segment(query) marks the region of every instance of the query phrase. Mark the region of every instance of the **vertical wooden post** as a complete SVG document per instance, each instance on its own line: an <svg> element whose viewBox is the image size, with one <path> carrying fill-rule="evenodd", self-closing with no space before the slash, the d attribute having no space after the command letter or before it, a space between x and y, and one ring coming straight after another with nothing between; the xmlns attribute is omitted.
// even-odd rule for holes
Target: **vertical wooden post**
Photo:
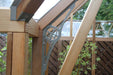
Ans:
<svg viewBox="0 0 113 75"><path fill-rule="evenodd" d="M95 71L94 67L95 63L95 58L96 54L95 56L95 50L93 50L92 53L92 75L95 75ZM95 23L96 25L96 20L94 20L93 25L93 43L95 43L95 25L96 27Z"/></svg>
<svg viewBox="0 0 113 75"><path fill-rule="evenodd" d="M28 75L27 72L28 74L28 69L27 71L28 67L27 68L28 64L28 39L29 37L27 33L13 33L13 51L12 64L12 75Z"/></svg>
<svg viewBox="0 0 113 75"><path fill-rule="evenodd" d="M12 75L12 54L13 50L12 52L13 48L12 50L13 44L13 33L12 32L8 32L7 35L8 35L7 38L7 53L6 66L6 75Z"/></svg>
<svg viewBox="0 0 113 75"><path fill-rule="evenodd" d="M48 53L49 47L49 43L47 43L46 46L46 55ZM48 74L49 66L48 68L49 64L48 63L47 68L45 74L45 75L49 75Z"/></svg>
<svg viewBox="0 0 113 75"><path fill-rule="evenodd" d="M63 65L59 73L59 75L71 75L71 73L78 57L83 46L86 39L88 33L91 27L92 23L95 18L98 11L103 0L91 0L91 1L86 12L81 24L81 25L78 32L73 41L70 47L70 49L66 57Z"/></svg>
<svg viewBox="0 0 113 75"><path fill-rule="evenodd" d="M62 40L59 40L58 43L57 47L58 45L58 53L63 52L62 51L63 49L62 48L63 44L62 46ZM59 63L58 68L61 64L61 63L58 59L58 65ZM62 57L58 54L58 58ZM58 69L59 71L59 68Z"/></svg>
<svg viewBox="0 0 113 75"><path fill-rule="evenodd" d="M49 68L47 64L47 68L45 74L46 75L48 75L48 72Z"/></svg>
<svg viewBox="0 0 113 75"><path fill-rule="evenodd" d="M113 23L112 23L108 31L108 35L110 38L110 33L113 27Z"/></svg>
<svg viewBox="0 0 113 75"><path fill-rule="evenodd" d="M33 50L32 55L32 75L41 75L41 71L42 61L42 31L39 32L39 37L37 38L33 38L33 41L32 44L33 42L32 49L33 47L32 52Z"/></svg>
<svg viewBox="0 0 113 75"><path fill-rule="evenodd" d="M71 17L70 20L71 18L70 23L70 37L73 37L73 13L71 13ZM70 46L72 42L72 41L71 39L70 42Z"/></svg>
<svg viewBox="0 0 113 75"><path fill-rule="evenodd" d="M58 43L58 52L61 52L62 50L62 40L59 40Z"/></svg>
<svg viewBox="0 0 113 75"><path fill-rule="evenodd" d="M96 24L96 20L94 20L92 24L93 24L93 41L95 44L95 32Z"/></svg>

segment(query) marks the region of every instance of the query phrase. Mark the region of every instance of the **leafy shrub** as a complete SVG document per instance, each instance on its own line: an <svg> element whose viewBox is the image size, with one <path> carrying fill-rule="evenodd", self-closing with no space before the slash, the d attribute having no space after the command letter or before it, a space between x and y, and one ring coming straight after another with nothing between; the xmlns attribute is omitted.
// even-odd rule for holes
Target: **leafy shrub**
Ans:
<svg viewBox="0 0 113 75"><path fill-rule="evenodd" d="M91 68L91 61L90 63L91 57L91 53L94 49L95 50L95 54L97 54L97 51L95 49L97 48L96 43L94 43L86 41L86 44L85 42L83 49L82 47L81 53L80 53L74 68L72 72L72 75L80 75L81 72L85 72L83 73L87 75L88 74L88 70L95 69L96 69L96 65L93 65L93 68ZM60 69L62 65L67 54L69 50L70 46L68 45L66 49L66 50L63 51L59 53L60 57L57 59L61 62ZM96 61L100 61L100 58L98 57L97 56ZM86 67L86 69L83 68Z"/></svg>
<svg viewBox="0 0 113 75"><path fill-rule="evenodd" d="M0 73L1 73L5 71L6 71L6 61L3 60L3 56L5 56L3 52L0 50Z"/></svg>
<svg viewBox="0 0 113 75"><path fill-rule="evenodd" d="M2 59L4 58L2 57L6 57L7 44L7 42L5 41L7 37L0 37L4 40L0 42L0 44L1 44L4 46L2 47L4 48L0 49L0 73L7 71L6 70L6 61ZM5 36L6 35L2 33L1 35L0 33L1 36ZM4 45L2 44L3 43L4 43Z"/></svg>

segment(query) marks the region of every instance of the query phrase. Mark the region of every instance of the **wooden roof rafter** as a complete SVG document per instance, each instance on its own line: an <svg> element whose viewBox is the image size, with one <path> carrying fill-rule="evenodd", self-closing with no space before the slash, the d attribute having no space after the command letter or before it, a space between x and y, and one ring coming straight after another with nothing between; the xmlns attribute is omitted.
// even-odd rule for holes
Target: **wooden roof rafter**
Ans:
<svg viewBox="0 0 113 75"><path fill-rule="evenodd" d="M39 20L37 24L39 25L41 29L43 29L52 21L64 10L65 10L65 8L69 6L74 0L70 0L66 1L65 0L61 0L58 4L51 9L48 13ZM72 12L74 13L83 6L88 0L78 0L75 4L75 6ZM55 26L56 26L62 22L69 11L71 9L66 10L52 25ZM75 10L76 8L76 11Z"/></svg>
<svg viewBox="0 0 113 75"><path fill-rule="evenodd" d="M40 25L40 28L43 29L44 28L49 24L55 19L67 8L69 7L67 6L69 6L75 1L73 0L68 0L64 1L66 0L62 0L60 1L47 13L38 21L38 25Z"/></svg>
<svg viewBox="0 0 113 75"><path fill-rule="evenodd" d="M75 5L74 9L72 10L72 14L75 14L85 3L89 0L78 0ZM57 19L53 24L53 26L58 26L64 19L69 10L67 10L64 14ZM71 16L71 13L68 18L68 20Z"/></svg>
<svg viewBox="0 0 113 75"><path fill-rule="evenodd" d="M14 1L11 7L11 20L19 20L20 22L20 20L24 21L29 22L29 21L37 10L44 0L14 0Z"/></svg>

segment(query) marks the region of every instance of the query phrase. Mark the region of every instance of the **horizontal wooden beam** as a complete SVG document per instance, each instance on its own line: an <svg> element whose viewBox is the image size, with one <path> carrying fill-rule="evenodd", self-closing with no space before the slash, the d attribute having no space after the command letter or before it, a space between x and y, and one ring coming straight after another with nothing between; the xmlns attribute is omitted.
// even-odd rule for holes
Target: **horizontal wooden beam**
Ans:
<svg viewBox="0 0 113 75"><path fill-rule="evenodd" d="M95 38L95 41L113 41L113 38ZM92 41L93 39L94 38L89 38L87 39Z"/></svg>
<svg viewBox="0 0 113 75"><path fill-rule="evenodd" d="M39 33L38 35L39 31L39 24L38 26L34 19L31 19L26 25L25 32L29 33L32 37L38 37Z"/></svg>
<svg viewBox="0 0 113 75"><path fill-rule="evenodd" d="M16 18L16 20L23 20L24 19L25 21L28 22L32 17L44 0L15 0L13 3L11 7L11 11L12 13L11 13L11 17L13 17L14 20ZM14 8L16 8L15 10ZM15 14L13 14L15 12ZM16 11L16 12L15 11ZM11 19L12 19L12 18Z"/></svg>
<svg viewBox="0 0 113 75"><path fill-rule="evenodd" d="M113 41L113 38L105 38L107 37L103 38L105 37L101 38L97 37L96 36L95 41ZM60 40L73 40L75 38L73 37L61 37ZM87 40L92 41L93 41L93 37L87 37Z"/></svg>
<svg viewBox="0 0 113 75"><path fill-rule="evenodd" d="M73 40L75 38L73 37L61 37L60 40Z"/></svg>
<svg viewBox="0 0 113 75"><path fill-rule="evenodd" d="M32 19L27 23L23 21L11 21L10 18L10 9L8 8L0 8L0 32L24 32L29 33L31 37L38 37L39 25L38 26L34 19Z"/></svg>
<svg viewBox="0 0 113 75"><path fill-rule="evenodd" d="M96 23L110 23L108 22L113 23L113 20L96 20ZM83 20L73 20L73 22L81 22ZM69 19L68 21L70 21Z"/></svg>
<svg viewBox="0 0 113 75"><path fill-rule="evenodd" d="M38 25L39 24L41 29L45 28L48 24L52 21L62 12L75 0L60 0L60 2L55 5L47 14L38 21Z"/></svg>
<svg viewBox="0 0 113 75"><path fill-rule="evenodd" d="M18 21L10 21L10 9L8 8L0 8L0 32L24 32L25 24L25 22L24 22L20 21L22 22Z"/></svg>

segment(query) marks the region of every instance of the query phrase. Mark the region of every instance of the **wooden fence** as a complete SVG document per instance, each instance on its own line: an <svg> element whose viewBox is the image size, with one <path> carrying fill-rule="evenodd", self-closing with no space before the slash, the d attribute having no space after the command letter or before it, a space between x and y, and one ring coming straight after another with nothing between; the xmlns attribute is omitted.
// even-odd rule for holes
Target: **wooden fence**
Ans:
<svg viewBox="0 0 113 75"><path fill-rule="evenodd" d="M97 67L96 71L96 75L112 75L113 73L113 41L108 41L110 40L106 41L96 41L97 47L98 45L97 51L97 55L96 56L101 58L102 59L98 62L96 62ZM62 40L58 41L58 42L55 46L51 55L49 62L49 75L57 75L59 70L59 66L60 64L58 60L59 55L58 55L60 51L65 50L67 45L69 45L69 41L63 40ZM88 75L91 75L91 71L88 71ZM80 74L83 75L84 75L84 71L83 73Z"/></svg>
<svg viewBox="0 0 113 75"><path fill-rule="evenodd" d="M96 56L101 58L101 61L97 62L99 63L96 62L97 67L96 71L96 75L112 75L113 73L113 42L111 38L110 39L106 38L108 39L103 39L104 41L101 40L101 39L97 39L96 43L98 47L97 50L97 54ZM66 50L66 46L69 45L69 40L59 40L56 44L52 52L49 62L49 70L48 68L49 75L56 75L58 74L60 62L58 61L59 53L60 52L63 50ZM0 51L5 45L6 38L2 36L0 36ZM91 75L91 71L88 71L88 75ZM3 73L1 73L1 75L6 75ZM84 75L84 73L80 74L83 75ZM3 58L4 60L6 59L4 58Z"/></svg>
<svg viewBox="0 0 113 75"><path fill-rule="evenodd" d="M0 52L1 50L1 49L5 47L6 45L6 37L4 36L0 36ZM6 55L5 57L6 51L7 50L3 50L2 53L3 51L4 55L2 58L5 62L6 60ZM6 75L5 72L0 72L0 75ZM2 67L3 66L4 67L2 64L0 66Z"/></svg>
<svg viewBox="0 0 113 75"><path fill-rule="evenodd" d="M5 42L6 42L6 38L4 36L0 36L0 50L6 45Z"/></svg>

